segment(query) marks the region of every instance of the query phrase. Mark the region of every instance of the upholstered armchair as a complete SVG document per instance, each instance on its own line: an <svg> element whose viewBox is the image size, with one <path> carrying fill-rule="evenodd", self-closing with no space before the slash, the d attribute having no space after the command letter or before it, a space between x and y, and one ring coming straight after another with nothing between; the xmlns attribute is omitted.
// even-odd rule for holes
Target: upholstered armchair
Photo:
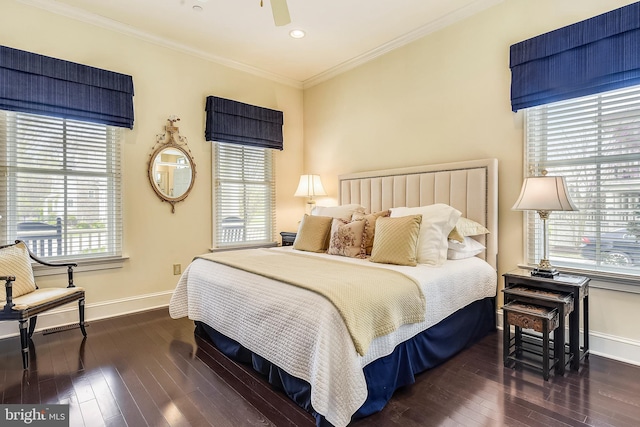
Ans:
<svg viewBox="0 0 640 427"><path fill-rule="evenodd" d="M20 337L22 352L23 368L28 369L29 357L28 346L35 329L38 314L74 301L78 301L79 313L79 324L82 334L86 337L84 318L85 293L83 288L75 287L73 280L73 268L78 265L74 263L51 263L40 259L32 253L23 241L18 240L13 244L0 246L0 283L4 283L4 288L0 294L0 321L18 320L19 324ZM68 275L68 287L58 287L38 288L35 282L31 260L50 267L66 267Z"/></svg>

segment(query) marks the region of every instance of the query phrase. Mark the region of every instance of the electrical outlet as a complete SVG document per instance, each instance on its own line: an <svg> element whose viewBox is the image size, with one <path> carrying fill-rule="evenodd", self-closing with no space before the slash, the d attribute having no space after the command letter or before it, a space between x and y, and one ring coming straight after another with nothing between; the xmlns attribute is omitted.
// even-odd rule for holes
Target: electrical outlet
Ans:
<svg viewBox="0 0 640 427"><path fill-rule="evenodd" d="M176 275L180 275L181 273L181 264L173 264L173 274Z"/></svg>

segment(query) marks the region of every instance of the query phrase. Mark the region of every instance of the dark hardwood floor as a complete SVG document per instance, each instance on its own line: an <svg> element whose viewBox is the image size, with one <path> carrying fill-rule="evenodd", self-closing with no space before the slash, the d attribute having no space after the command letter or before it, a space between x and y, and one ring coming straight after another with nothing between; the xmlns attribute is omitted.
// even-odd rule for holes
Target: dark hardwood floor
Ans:
<svg viewBox="0 0 640 427"><path fill-rule="evenodd" d="M312 418L278 394L264 392L270 388L262 380L254 377L242 380L249 386L242 386L237 378L251 374L221 358L207 344L195 342L192 321L170 319L166 308L128 316L91 322L87 329L88 337L83 341L79 330L75 329L44 335L38 332L34 336L29 371L22 370L18 338L0 340L0 403L69 403L71 426L213 426L217 427L254 426L314 426ZM398 390L383 412L352 423L355 427L374 426L431 426L444 425L481 426L638 426L640 422L640 368L592 355L578 373L572 372L545 382L536 372L506 369L502 366L501 333L496 332L441 366L417 376L416 385ZM216 368L214 372L203 360Z"/></svg>

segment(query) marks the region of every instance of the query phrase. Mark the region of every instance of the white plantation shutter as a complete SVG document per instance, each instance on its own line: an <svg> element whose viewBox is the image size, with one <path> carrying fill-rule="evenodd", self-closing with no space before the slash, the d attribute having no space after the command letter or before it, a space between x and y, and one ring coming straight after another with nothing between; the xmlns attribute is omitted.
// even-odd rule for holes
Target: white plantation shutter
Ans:
<svg viewBox="0 0 640 427"><path fill-rule="evenodd" d="M0 237L1 242L10 242L17 238L24 239L37 254L46 257L74 259L121 256L122 227L120 145L121 129L111 126L52 117L4 111L0 111ZM35 236L46 236L49 243L44 248Z"/></svg>
<svg viewBox="0 0 640 427"><path fill-rule="evenodd" d="M273 233L275 217L275 199L274 162L272 150L268 149L215 142L214 147L214 246L219 247L253 244L263 244L273 242Z"/></svg>
<svg viewBox="0 0 640 427"><path fill-rule="evenodd" d="M640 275L640 86L529 108L526 114L526 156L527 168L533 176L546 169L549 175L560 175L565 177L572 198L579 210L575 212L551 212L549 223L549 253L551 263L555 266L628 275ZM535 212L527 212L528 263L535 264L540 260L542 251L541 222Z"/></svg>

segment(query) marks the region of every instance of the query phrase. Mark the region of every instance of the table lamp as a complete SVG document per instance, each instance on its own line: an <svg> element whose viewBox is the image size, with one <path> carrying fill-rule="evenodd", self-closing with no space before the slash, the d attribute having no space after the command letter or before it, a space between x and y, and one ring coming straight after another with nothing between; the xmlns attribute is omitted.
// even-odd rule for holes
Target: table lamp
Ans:
<svg viewBox="0 0 640 427"><path fill-rule="evenodd" d="M543 257L540 261L538 267L531 272L531 275L543 277L552 278L560 273L550 263L548 259L548 229L547 222L550 212L555 211L574 211L578 210L573 203L569 195L564 177L558 176L547 176L546 169L541 176L525 178L522 187L520 195L518 199L511 210L532 210L537 211L543 222Z"/></svg>
<svg viewBox="0 0 640 427"><path fill-rule="evenodd" d="M307 204L310 213L314 206L316 202L313 198L316 196L326 196L327 194L323 186L319 175L301 175L299 183L296 191L294 195L296 197L308 197Z"/></svg>

